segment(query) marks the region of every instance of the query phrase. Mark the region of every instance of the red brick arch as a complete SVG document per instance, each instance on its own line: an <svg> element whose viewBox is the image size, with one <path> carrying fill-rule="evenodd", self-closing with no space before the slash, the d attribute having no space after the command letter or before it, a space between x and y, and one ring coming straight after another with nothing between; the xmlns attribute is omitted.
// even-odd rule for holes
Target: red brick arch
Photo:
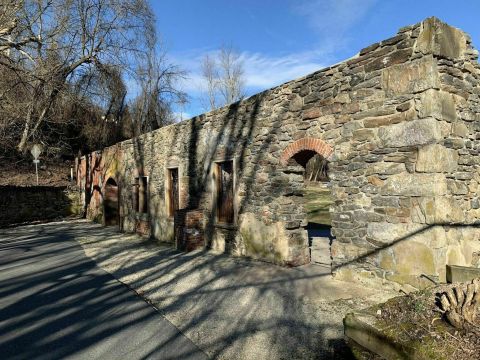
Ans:
<svg viewBox="0 0 480 360"><path fill-rule="evenodd" d="M280 158L280 162L282 165L286 165L289 159L293 156L301 151L305 150L309 150L314 151L321 155L328 160L333 152L333 148L328 144L322 140L313 138L307 138L309 137L300 139L289 145L284 150Z"/></svg>

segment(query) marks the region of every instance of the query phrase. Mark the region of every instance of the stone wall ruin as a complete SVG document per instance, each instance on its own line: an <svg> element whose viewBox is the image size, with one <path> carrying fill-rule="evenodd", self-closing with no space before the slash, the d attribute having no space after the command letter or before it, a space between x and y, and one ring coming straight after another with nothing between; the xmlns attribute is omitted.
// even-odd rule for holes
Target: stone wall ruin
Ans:
<svg viewBox="0 0 480 360"><path fill-rule="evenodd" d="M464 32L430 17L421 23L403 28L393 37L362 49L354 58L258 94L242 101L121 143L79 159L78 176L90 217L102 221L102 192L109 177L113 177L119 188L120 230L139 231L161 241L174 241L174 219L167 212L167 169L177 168L179 179L179 209L203 214L202 233L205 247L236 255L248 256L282 265L297 266L310 262L306 230L306 217L300 194L303 187L302 167L290 160L300 151L307 150L319 153L330 161L330 177L334 204L331 209L333 242L331 247L332 273L343 279L378 280L424 286L423 274L435 279L445 280L445 264L480 267L480 232L477 227L480 217L479 185L480 69L470 38ZM220 224L216 217L218 164L226 160L233 161L234 223ZM148 211L143 215L135 211L135 179L141 176L148 177Z"/></svg>
<svg viewBox="0 0 480 360"><path fill-rule="evenodd" d="M34 222L40 222L58 220L68 217L81 215L83 209L78 190L74 187L58 186L0 186L0 228L14 226Z"/></svg>

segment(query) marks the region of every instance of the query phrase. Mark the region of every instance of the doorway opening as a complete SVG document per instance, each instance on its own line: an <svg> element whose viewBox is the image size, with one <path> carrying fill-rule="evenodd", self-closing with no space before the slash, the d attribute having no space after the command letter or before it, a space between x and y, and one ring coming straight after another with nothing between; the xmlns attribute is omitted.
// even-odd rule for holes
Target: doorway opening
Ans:
<svg viewBox="0 0 480 360"><path fill-rule="evenodd" d="M304 196L305 201L304 206L307 214L308 224L306 228L308 233L311 259L311 263L321 265L331 265L331 253L330 248L332 240L331 231L331 217L330 208L333 203L333 199L331 189L331 185L329 177L329 162L321 154L314 154L305 165L305 170L304 179L305 183Z"/></svg>
<svg viewBox="0 0 480 360"><path fill-rule="evenodd" d="M290 158L289 162L295 163L305 168L304 175L303 204L307 217L308 224L305 229L307 230L309 241L310 255L311 263L326 266L331 266L331 253L330 249L332 241L331 230L331 219L330 208L333 203L329 173L329 162L325 157L314 150L308 149L304 149L296 153Z"/></svg>
<svg viewBox="0 0 480 360"><path fill-rule="evenodd" d="M234 175L233 160L221 162L216 163L215 171L216 203L216 219L218 223L225 224L234 224L234 204L233 200L234 194L234 187L233 183L234 179Z"/></svg>
<svg viewBox="0 0 480 360"><path fill-rule="evenodd" d="M109 178L106 183L105 189L104 206L104 212L105 226L119 226L119 191L117 182L113 178Z"/></svg>

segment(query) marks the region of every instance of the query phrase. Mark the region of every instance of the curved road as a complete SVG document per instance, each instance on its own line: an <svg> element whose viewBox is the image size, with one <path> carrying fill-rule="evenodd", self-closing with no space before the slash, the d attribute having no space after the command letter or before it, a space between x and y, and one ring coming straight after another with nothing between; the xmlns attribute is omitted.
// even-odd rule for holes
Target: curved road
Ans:
<svg viewBox="0 0 480 360"><path fill-rule="evenodd" d="M69 222L62 222L0 230L0 358L5 359L206 359L206 355L153 308L86 257L74 237L82 231L79 227L69 226Z"/></svg>

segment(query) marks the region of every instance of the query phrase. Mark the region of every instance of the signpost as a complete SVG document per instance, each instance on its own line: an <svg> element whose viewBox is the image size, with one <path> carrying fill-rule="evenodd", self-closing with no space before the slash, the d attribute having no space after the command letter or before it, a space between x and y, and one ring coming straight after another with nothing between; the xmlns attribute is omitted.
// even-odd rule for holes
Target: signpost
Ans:
<svg viewBox="0 0 480 360"><path fill-rule="evenodd" d="M34 144L31 150L31 154L32 154L34 158L33 163L35 164L36 172L36 176L37 186L39 185L38 170L39 157L42 151L42 149L41 145L37 144Z"/></svg>

